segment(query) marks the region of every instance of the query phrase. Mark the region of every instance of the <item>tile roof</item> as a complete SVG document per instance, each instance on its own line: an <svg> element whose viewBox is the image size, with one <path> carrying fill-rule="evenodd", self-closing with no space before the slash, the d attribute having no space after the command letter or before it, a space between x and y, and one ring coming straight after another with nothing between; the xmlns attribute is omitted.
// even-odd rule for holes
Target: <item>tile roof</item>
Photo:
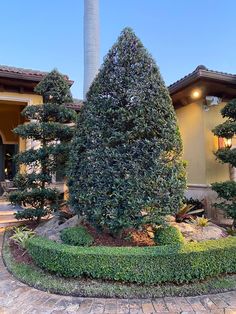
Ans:
<svg viewBox="0 0 236 314"><path fill-rule="evenodd" d="M18 79L33 81L39 82L44 76L48 74L48 72L22 68L14 67L10 66L0 65L0 77L6 77ZM65 79L67 79L72 86L73 82L74 81L69 80L69 77L66 75L64 75Z"/></svg>
<svg viewBox="0 0 236 314"><path fill-rule="evenodd" d="M67 104L67 107L71 109L75 109L73 110L78 111L82 108L83 104L83 101L81 100L77 100L76 102Z"/></svg>
<svg viewBox="0 0 236 314"><path fill-rule="evenodd" d="M172 84L168 86L170 94L171 93L173 93L182 88L188 85L199 78L207 78L225 81L235 84L236 84L236 75L234 74L217 71L208 69L208 68L203 65L199 65L194 71L188 74L182 78L178 80Z"/></svg>

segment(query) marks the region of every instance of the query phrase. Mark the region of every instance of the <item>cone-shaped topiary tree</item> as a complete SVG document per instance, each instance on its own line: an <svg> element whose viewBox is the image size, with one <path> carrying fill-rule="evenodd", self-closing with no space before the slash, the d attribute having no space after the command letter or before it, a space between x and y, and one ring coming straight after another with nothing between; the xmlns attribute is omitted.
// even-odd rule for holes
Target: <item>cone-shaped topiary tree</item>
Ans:
<svg viewBox="0 0 236 314"><path fill-rule="evenodd" d="M34 141L35 147L20 153L15 157L19 170L14 180L18 190L10 194L10 201L14 204L18 204L24 207L24 211L16 213L16 218L21 219L25 218L38 220L54 209L57 204L59 192L55 189L51 188L52 177L55 173L59 164L65 164L65 156L68 156L69 145L74 131L68 124L76 120L76 114L74 110L66 108L65 104L72 102L72 98L68 81L58 71L53 70L36 86L35 91L39 94L43 96L43 104L27 106L22 113L28 122L15 128L14 132L24 139ZM22 164L25 166L23 170Z"/></svg>
<svg viewBox="0 0 236 314"><path fill-rule="evenodd" d="M218 193L218 197L222 200L219 203L215 204L217 207L225 211L227 215L233 219L233 228L236 228L236 181L225 181L227 182L212 183L212 189ZM214 135L228 139L231 139L236 133L236 99L234 99L227 104L221 111L223 118L228 118L225 122L215 127L213 131ZM236 167L236 148L231 149L231 147L219 148L216 153L215 152L216 157L220 162L225 163L229 163L231 167Z"/></svg>
<svg viewBox="0 0 236 314"><path fill-rule="evenodd" d="M82 109L75 138L73 142L74 149L70 159L69 186L72 205L79 215L83 215L94 225L107 229L114 233L119 232L124 228L150 222L159 222L164 216L175 212L179 209L185 187L185 172L181 158L182 148L180 136L171 99L155 62L131 29L126 28L108 54L87 95L87 101Z"/></svg>

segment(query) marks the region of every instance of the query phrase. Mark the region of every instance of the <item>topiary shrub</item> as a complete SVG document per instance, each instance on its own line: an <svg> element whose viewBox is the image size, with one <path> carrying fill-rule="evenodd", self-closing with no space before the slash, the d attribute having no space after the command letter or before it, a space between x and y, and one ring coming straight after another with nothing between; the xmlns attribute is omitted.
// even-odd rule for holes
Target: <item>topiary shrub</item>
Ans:
<svg viewBox="0 0 236 314"><path fill-rule="evenodd" d="M219 202L215 204L216 207L224 211L228 217L233 219L232 229L236 229L236 183L232 177L230 181L212 183L212 188L218 195ZM228 119L221 124L216 126L213 130L214 135L227 139L232 139L236 134L236 98L227 103L221 111L222 117ZM228 163L231 168L236 166L236 148L231 148L231 146L218 149L215 153L216 158L222 163Z"/></svg>
<svg viewBox="0 0 236 314"><path fill-rule="evenodd" d="M165 227L161 227L156 230L154 240L157 244L162 245L183 244L185 242L182 234L178 228L171 226L163 226Z"/></svg>
<svg viewBox="0 0 236 314"><path fill-rule="evenodd" d="M24 119L29 122L20 125L13 131L23 139L32 141L32 148L18 153L15 157L15 159L18 170L17 174L14 179L14 183L18 190L11 192L9 198L11 203L22 206L23 210L15 214L16 219L28 219L40 221L41 217L45 216L53 211L57 210L59 205L59 197L60 191L52 187L53 177L59 168L65 168L66 162L70 148L70 144L74 131L69 124L76 121L77 115L74 110L67 108L67 104L73 101L68 80L56 70L54 70L46 75L36 87L35 92L43 97L43 104L33 105L26 106L22 112Z"/></svg>
<svg viewBox="0 0 236 314"><path fill-rule="evenodd" d="M86 217L89 222L116 235L121 233L125 228L134 227L147 223L161 223L165 215L175 213L180 207L186 185L185 178L185 171L182 159L182 144L174 110L170 96L155 62L131 29L126 28L108 53L102 66L87 95L87 100L80 113L77 130L72 144L73 148L70 155L70 167L68 184L71 197L71 204L78 214Z"/></svg>
<svg viewBox="0 0 236 314"><path fill-rule="evenodd" d="M90 246L93 242L93 238L84 227L80 226L79 227L75 227L67 228L63 229L60 236L61 236L61 240L66 244L72 245L75 246Z"/></svg>

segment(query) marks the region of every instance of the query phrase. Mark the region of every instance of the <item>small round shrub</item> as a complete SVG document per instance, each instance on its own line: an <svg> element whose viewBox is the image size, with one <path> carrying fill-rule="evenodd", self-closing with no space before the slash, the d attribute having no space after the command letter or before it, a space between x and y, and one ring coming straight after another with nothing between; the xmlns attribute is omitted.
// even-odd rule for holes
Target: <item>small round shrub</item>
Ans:
<svg viewBox="0 0 236 314"><path fill-rule="evenodd" d="M162 245L181 244L185 243L184 242L184 238L181 232L176 228L172 226L164 226L166 227L161 227L156 230L154 240L157 244Z"/></svg>
<svg viewBox="0 0 236 314"><path fill-rule="evenodd" d="M93 242L94 239L93 238L84 227L80 226L78 227L74 227L66 228L61 231L61 239L63 242L63 243L75 246L90 246Z"/></svg>

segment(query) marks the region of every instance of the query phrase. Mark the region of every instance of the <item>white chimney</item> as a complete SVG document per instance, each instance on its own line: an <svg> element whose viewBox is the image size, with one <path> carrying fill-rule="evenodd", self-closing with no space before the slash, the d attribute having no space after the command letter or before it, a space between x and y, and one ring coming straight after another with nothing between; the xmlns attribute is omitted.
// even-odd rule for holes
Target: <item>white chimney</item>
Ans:
<svg viewBox="0 0 236 314"><path fill-rule="evenodd" d="M98 71L99 67L99 9L99 0L84 0L84 99L86 99L86 94L88 91L90 86Z"/></svg>

